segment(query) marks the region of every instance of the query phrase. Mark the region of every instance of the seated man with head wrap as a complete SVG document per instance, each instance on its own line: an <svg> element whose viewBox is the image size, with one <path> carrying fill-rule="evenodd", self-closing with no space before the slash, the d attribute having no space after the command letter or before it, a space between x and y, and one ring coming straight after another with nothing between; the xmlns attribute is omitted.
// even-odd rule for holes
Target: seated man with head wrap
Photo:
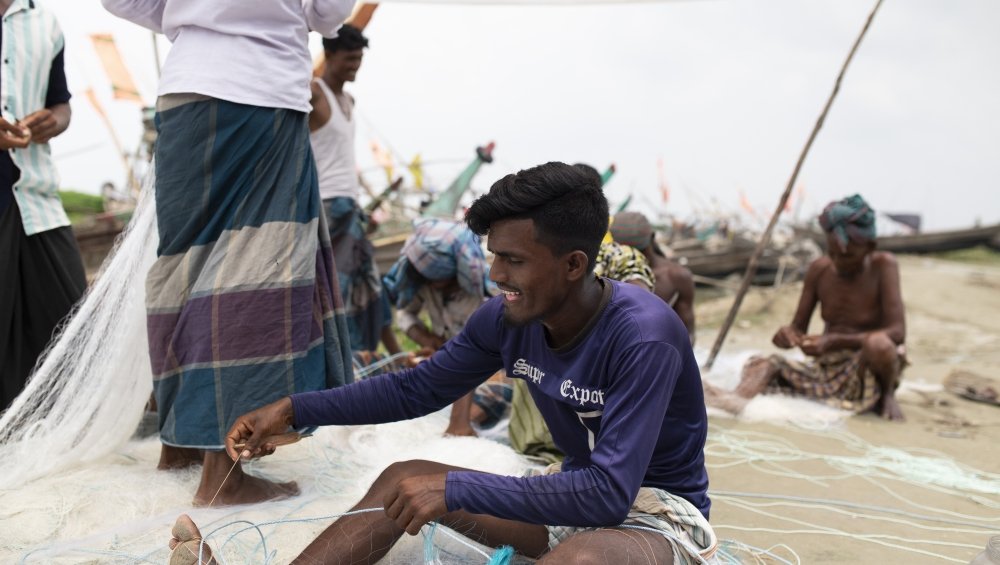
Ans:
<svg viewBox="0 0 1000 565"><path fill-rule="evenodd" d="M497 292L496 287L489 279L489 267L478 237L465 224L434 218L418 220L414 226L414 233L406 240L398 260L383 278L383 286L390 301L397 306L396 321L398 328L419 345L427 356L439 349L451 338L459 333L472 313L486 300ZM476 435L470 424L470 418L482 424L490 417L489 411L473 405L473 394L468 394L453 404L450 422L445 434L454 435ZM426 311L430 321L430 329L420 318L421 311ZM491 387L492 381L481 386ZM490 394L476 394L488 398Z"/></svg>
<svg viewBox="0 0 1000 565"><path fill-rule="evenodd" d="M694 295L694 283L690 270L667 258L655 241L654 230L646 217L638 212L620 212L614 216L610 230L615 242L625 246L629 246L641 252L653 271L655 282L653 292L673 308L687 328L693 345L695 340Z"/></svg>
<svg viewBox="0 0 1000 565"><path fill-rule="evenodd" d="M814 361L807 363L786 359L779 355L751 358L744 367L741 384L732 392L722 391L706 383L706 403L738 413L754 395L767 390L811 398L858 413L873 410L889 420L903 420L903 415L894 395L904 364L905 319L896 258L890 253L875 250L875 213L858 194L826 205L819 219L827 238L827 255L816 260L808 267L798 307L791 324L778 330L772 341L781 349L798 348ZM825 328L821 334L808 334L808 323L818 303Z"/></svg>

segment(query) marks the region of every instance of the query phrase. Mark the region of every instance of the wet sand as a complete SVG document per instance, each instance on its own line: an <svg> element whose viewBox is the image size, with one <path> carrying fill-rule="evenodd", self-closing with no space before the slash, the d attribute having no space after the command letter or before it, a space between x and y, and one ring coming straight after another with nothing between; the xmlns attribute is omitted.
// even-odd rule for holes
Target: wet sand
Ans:
<svg viewBox="0 0 1000 565"><path fill-rule="evenodd" d="M978 265L915 257L899 257L906 315L909 365L898 397L907 419L903 424L884 421L872 414L850 417L843 423L817 431L789 426L712 417L708 454L712 491L733 493L729 496L715 495L712 519L720 537L734 538L762 549L787 543L804 563L968 563L985 545L989 536L1000 532L1000 408L967 400L940 389L950 371L963 370L1000 380L1000 265ZM777 290L756 290L747 298L722 351L730 354L747 350L779 352L769 344L772 332L792 319L801 286L796 284ZM700 302L696 309L700 320L699 347L709 348L732 300L725 296ZM872 508L750 497L757 494L784 495L878 507ZM749 451L735 452L732 445L752 441ZM795 563L791 553L780 547L774 552ZM817 333L822 325L815 317L809 329ZM884 452L878 448L896 448L902 452ZM949 461L969 468L947 466ZM993 475L977 475L976 469Z"/></svg>

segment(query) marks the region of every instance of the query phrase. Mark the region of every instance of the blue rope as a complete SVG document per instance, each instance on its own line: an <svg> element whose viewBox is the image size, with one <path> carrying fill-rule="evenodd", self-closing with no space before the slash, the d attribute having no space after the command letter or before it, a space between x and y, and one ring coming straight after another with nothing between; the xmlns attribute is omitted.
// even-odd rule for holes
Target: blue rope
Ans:
<svg viewBox="0 0 1000 565"><path fill-rule="evenodd" d="M503 545L494 551L486 565L511 565L515 553L514 548L508 545Z"/></svg>
<svg viewBox="0 0 1000 565"><path fill-rule="evenodd" d="M435 563L437 556L437 550L433 542L434 535L437 527L437 522L434 521L430 523L429 531L425 534L423 543L424 563Z"/></svg>

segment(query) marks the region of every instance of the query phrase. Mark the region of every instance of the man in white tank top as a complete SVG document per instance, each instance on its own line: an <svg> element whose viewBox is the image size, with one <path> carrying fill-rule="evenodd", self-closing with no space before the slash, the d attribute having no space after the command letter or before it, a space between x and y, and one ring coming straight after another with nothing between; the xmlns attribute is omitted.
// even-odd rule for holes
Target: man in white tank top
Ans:
<svg viewBox="0 0 1000 565"><path fill-rule="evenodd" d="M310 137L316 162L320 191L329 223L331 242L338 272L340 289L344 302L353 351L375 351L381 339L390 353L398 353L400 349L391 328L391 310L382 290L380 276L374 262L374 248L366 238L370 220L357 202L360 186L356 170L354 99L343 88L345 83L354 81L361 64L368 41L358 28L345 23L333 39L325 38L323 42L326 61L322 76L312 82L311 112L309 117Z"/></svg>

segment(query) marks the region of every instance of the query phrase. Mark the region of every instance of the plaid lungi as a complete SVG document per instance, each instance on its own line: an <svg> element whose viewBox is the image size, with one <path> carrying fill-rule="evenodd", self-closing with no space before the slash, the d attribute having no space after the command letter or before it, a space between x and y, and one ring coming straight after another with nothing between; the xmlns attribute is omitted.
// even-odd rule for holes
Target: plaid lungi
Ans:
<svg viewBox="0 0 1000 565"><path fill-rule="evenodd" d="M841 350L827 353L807 362L788 359L780 355L772 355L768 357L753 356L746 364L769 362L779 370L768 386L767 392L804 397L821 402L833 407L857 413L863 413L875 407L879 401L883 392L878 377L861 361L861 351ZM899 345L898 350L903 368L907 364L904 345Z"/></svg>
<svg viewBox="0 0 1000 565"><path fill-rule="evenodd" d="M685 499L658 488L641 487L624 522L618 528L634 528L647 531L654 530L665 537L671 544L673 551L673 563L677 565L690 565L706 563L718 550L718 539L707 519L695 506ZM547 526L550 549L574 534L604 528L561 526ZM541 470L535 469L529 471L528 475L545 475L561 472L561 463L555 463Z"/></svg>
<svg viewBox="0 0 1000 565"><path fill-rule="evenodd" d="M146 282L147 329L162 443L170 445L211 449L222 448L225 434L238 416L290 394L342 385L353 380L347 331L337 287L336 274L309 141L306 114L290 110L249 106L195 95L181 94L162 96L157 103L156 206L160 243Z"/></svg>
<svg viewBox="0 0 1000 565"><path fill-rule="evenodd" d="M352 351L376 351L380 342L382 329L392 323L391 306L383 291L381 279L374 257L374 246L366 237L368 220L364 212L353 198L337 197L323 201L329 225L330 239L336 265L341 296L344 305Z"/></svg>

